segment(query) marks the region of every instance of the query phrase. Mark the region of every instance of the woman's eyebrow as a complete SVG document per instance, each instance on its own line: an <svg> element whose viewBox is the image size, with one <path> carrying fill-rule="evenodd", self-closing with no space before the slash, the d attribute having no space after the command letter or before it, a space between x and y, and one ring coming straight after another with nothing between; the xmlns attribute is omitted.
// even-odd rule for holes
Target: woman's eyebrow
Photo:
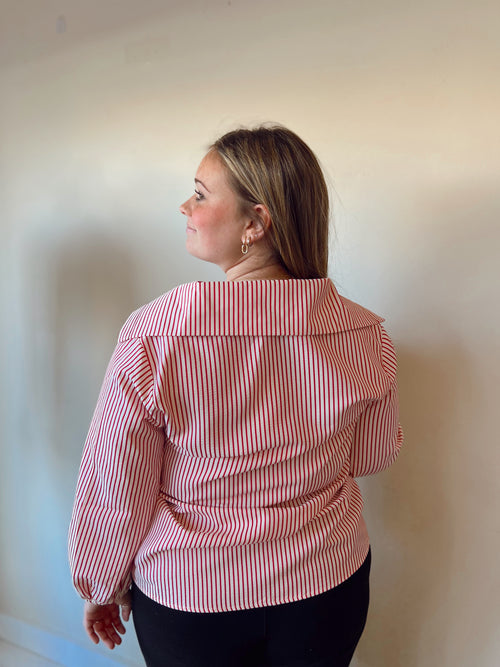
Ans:
<svg viewBox="0 0 500 667"><path fill-rule="evenodd" d="M206 186L201 180L195 178L194 181L196 183L198 183L202 185L202 187L210 193L210 191Z"/></svg>

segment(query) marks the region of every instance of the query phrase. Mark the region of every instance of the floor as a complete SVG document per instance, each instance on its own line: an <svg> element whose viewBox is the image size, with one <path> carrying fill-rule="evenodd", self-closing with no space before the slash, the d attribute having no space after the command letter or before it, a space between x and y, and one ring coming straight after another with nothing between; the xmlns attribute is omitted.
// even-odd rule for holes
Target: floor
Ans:
<svg viewBox="0 0 500 667"><path fill-rule="evenodd" d="M59 664L35 654L20 649L4 641L0 641L0 667L61 667Z"/></svg>

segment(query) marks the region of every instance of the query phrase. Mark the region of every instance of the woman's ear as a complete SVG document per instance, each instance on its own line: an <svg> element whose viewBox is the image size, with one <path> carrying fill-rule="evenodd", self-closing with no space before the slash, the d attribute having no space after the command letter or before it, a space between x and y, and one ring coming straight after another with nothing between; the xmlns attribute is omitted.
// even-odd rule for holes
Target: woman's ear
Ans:
<svg viewBox="0 0 500 667"><path fill-rule="evenodd" d="M255 204L252 208L249 218L244 230L243 235L243 239L251 239L252 243L263 238L271 227L272 221L269 211L264 204Z"/></svg>

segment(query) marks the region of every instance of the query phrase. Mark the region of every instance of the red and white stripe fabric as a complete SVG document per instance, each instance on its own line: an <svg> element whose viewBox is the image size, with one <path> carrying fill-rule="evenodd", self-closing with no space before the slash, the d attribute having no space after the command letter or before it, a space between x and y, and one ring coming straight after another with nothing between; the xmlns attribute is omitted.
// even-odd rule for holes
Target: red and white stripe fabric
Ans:
<svg viewBox="0 0 500 667"><path fill-rule="evenodd" d="M378 316L339 296L329 278L320 280L254 281L183 284L132 314L124 326L108 368L84 450L70 530L70 561L75 586L83 598L102 604L113 601L135 581L144 594L163 605L188 611L217 612L285 603L318 594L341 583L360 567L370 547L362 513L362 498L354 477L376 473L396 460L403 438L398 422L395 350Z"/></svg>

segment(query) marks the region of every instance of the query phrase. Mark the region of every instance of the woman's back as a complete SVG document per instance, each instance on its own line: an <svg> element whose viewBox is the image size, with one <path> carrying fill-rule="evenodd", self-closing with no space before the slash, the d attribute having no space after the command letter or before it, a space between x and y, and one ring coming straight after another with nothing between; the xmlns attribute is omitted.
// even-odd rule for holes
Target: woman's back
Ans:
<svg viewBox="0 0 500 667"><path fill-rule="evenodd" d="M179 287L134 313L122 330L102 395L103 409L93 431L113 444L118 440L110 414L134 415L145 409L166 441L152 523L136 558L134 578L142 590L158 602L174 608L195 611L222 611L283 603L323 592L347 579L363 562L369 547L361 512L362 500L353 475L373 473L393 463L400 447L392 345L380 325L381 318L339 297L330 280L318 280L194 283ZM134 524L127 527L128 534L135 535L149 506L144 497L145 480L135 486L139 495ZM140 390L119 395L112 388L118 378L126 377ZM129 459L119 476L131 477L136 461ZM139 548L133 542L121 555L126 560ZM225 585L206 585L206 574ZM383 418L377 421L377 411L384 402ZM110 448L109 457L116 458L115 448ZM95 508L97 499L86 499Z"/></svg>

